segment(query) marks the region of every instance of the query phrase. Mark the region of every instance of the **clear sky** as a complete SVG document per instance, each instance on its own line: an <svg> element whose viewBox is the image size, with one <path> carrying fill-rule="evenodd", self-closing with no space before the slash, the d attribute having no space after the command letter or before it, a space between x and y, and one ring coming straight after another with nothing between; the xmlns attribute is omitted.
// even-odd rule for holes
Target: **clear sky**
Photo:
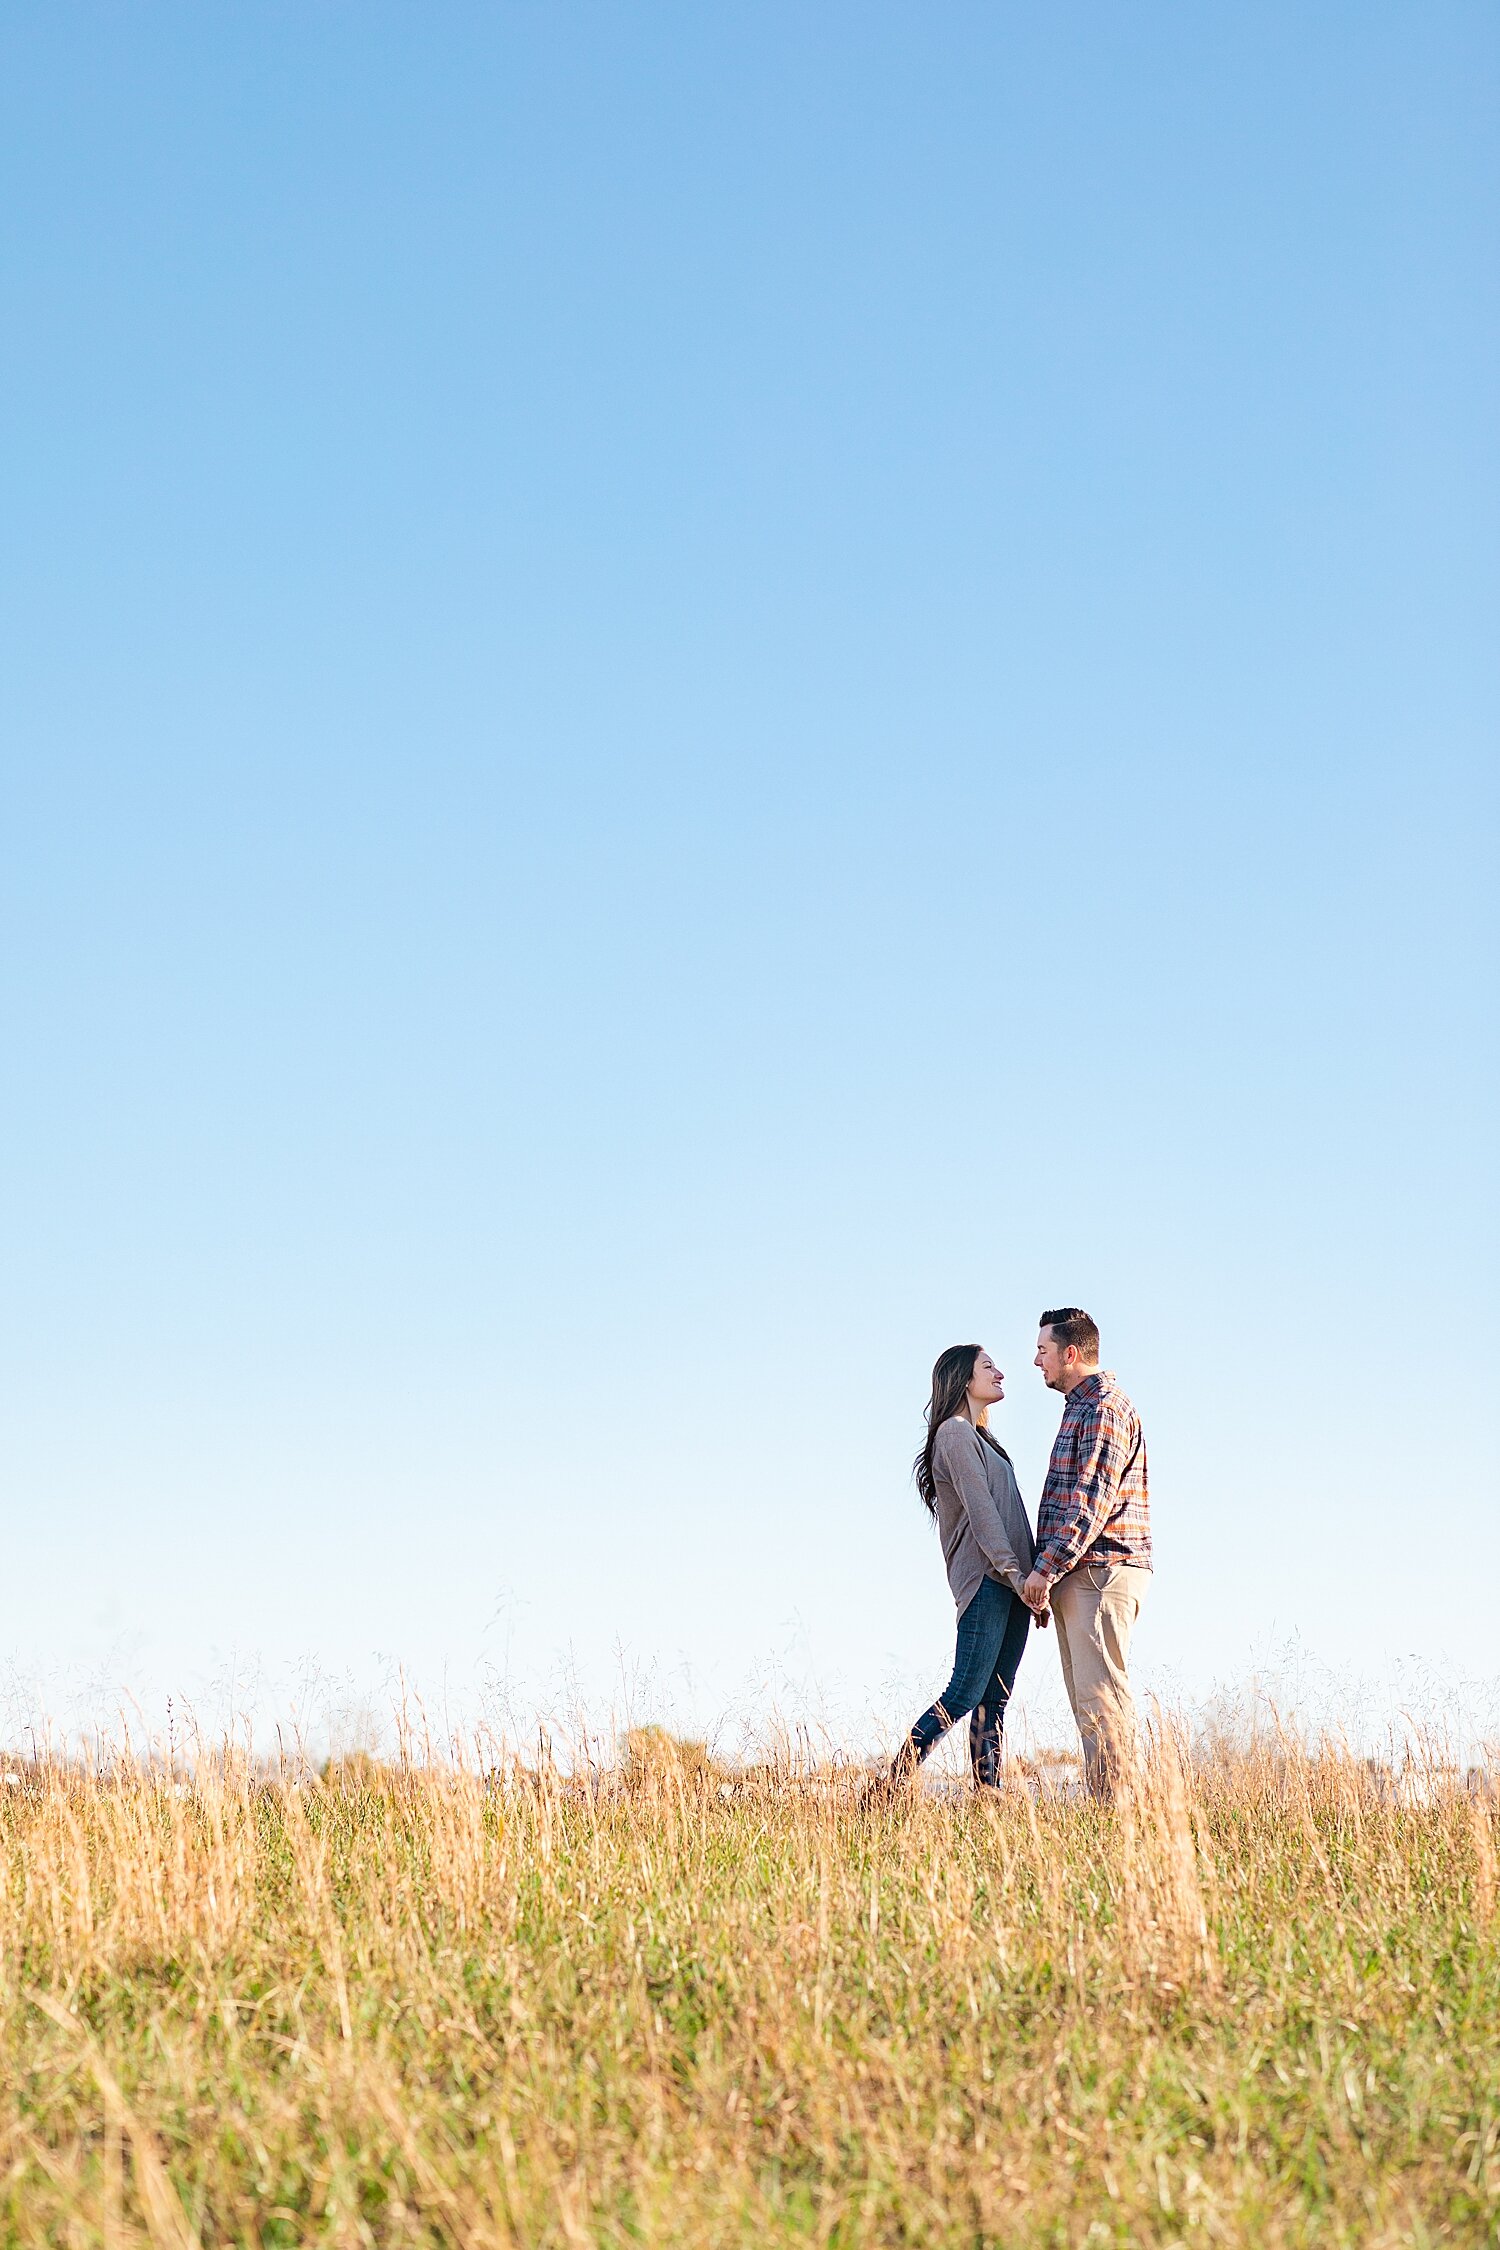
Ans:
<svg viewBox="0 0 1500 2250"><path fill-rule="evenodd" d="M794 1680L875 1735L947 1676L952 1606L908 1470L937 1349L980 1340L1012 1376L999 1421L1034 1505L1057 1412L1029 1365L1043 1305L1085 1303L1148 1427L1160 1563L1140 1663L1198 1694L1295 1638L1320 1664L1494 1674L1496 613L1500 19L1488 0L1226 7L724 0L704 5L25 5L0 31L3 390L4 1562L0 1630L14 1697L211 1695L233 1674L269 1709L318 1668L356 1693L403 1660L422 1683L575 1680L703 1718ZM1040 1702L1056 1659L1038 1643L1022 1681Z"/></svg>

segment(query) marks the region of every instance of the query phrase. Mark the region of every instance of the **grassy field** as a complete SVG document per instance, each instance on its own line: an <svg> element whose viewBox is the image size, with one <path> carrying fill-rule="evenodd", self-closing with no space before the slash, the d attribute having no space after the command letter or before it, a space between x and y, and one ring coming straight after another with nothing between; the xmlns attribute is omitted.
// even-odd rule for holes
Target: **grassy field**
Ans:
<svg viewBox="0 0 1500 2250"><path fill-rule="evenodd" d="M854 1777L756 1773L738 1783L649 1746L631 1774L590 1791L551 1772L478 1775L356 1764L293 1788L225 1759L201 1761L191 1789L143 1769L27 1768L1 1792L0 2238L8 2243L917 2244L1415 2244L1500 2242L1500 1950L1493 1813L1457 1786L1405 1805L1357 1761L1275 1753L1158 1762L1134 1809L1113 1813L1016 1789L996 1802L932 1798L862 1809Z"/></svg>

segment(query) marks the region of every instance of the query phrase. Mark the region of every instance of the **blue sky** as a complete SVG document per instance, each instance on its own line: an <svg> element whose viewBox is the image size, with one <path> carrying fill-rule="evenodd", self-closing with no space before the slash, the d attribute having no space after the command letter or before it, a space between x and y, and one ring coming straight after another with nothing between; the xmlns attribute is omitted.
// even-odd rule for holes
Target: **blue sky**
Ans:
<svg viewBox="0 0 1500 2250"><path fill-rule="evenodd" d="M1489 6L664 6L16 8L0 36L5 322L3 901L5 1645L23 1693L192 1694L256 1664L267 1709L313 1664L346 1681L574 1677L597 1699L644 1675L706 1719L782 1666L875 1733L945 1674L952 1609L907 1471L936 1350L979 1339L1013 1376L1002 1424L1034 1503L1057 1410L1028 1365L1042 1305L1085 1302L1147 1420L1161 1556L1141 1664L1199 1694L1294 1637L1329 1665L1492 1671L1494 1103L1498 26Z"/></svg>

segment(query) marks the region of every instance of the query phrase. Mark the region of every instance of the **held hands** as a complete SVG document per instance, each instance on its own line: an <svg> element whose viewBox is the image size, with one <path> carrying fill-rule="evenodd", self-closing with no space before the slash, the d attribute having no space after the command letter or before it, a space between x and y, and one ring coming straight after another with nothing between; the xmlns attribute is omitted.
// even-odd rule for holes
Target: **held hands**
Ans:
<svg viewBox="0 0 1500 2250"><path fill-rule="evenodd" d="M1020 1593L1022 1599L1032 1611L1036 1624L1043 1629L1050 1624L1050 1584L1034 1569L1021 1584Z"/></svg>

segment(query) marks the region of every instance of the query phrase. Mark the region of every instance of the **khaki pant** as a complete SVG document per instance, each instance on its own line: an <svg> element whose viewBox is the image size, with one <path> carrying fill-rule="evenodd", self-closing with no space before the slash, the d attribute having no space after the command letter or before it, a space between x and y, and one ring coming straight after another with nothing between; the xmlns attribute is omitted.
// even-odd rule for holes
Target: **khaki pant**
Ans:
<svg viewBox="0 0 1500 2250"><path fill-rule="evenodd" d="M1081 1738L1087 1785L1093 1794L1110 1796L1121 1778L1134 1770L1136 1750L1136 1713L1126 1669L1130 1637L1152 1574L1148 1570L1123 1564L1090 1564L1085 1561L1056 1581L1051 1589L1051 1607L1066 1688Z"/></svg>

